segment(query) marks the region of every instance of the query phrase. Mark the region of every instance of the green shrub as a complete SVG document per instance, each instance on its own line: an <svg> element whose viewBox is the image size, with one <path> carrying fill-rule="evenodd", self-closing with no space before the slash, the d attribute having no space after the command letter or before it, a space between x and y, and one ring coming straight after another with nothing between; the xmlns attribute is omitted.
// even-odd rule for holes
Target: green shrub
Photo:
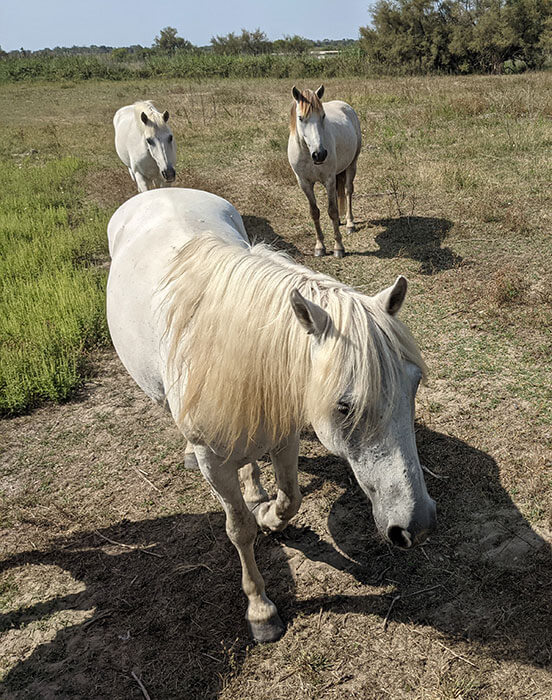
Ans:
<svg viewBox="0 0 552 700"><path fill-rule="evenodd" d="M68 398L81 382L86 360L86 350L107 339L104 306L105 274L92 263L106 255L105 216L94 209L81 209L74 180L82 165L76 159L66 158L43 166L24 165L21 169L12 163L4 162L0 171L0 350L0 413L10 415L19 413L46 399L61 400Z"/></svg>

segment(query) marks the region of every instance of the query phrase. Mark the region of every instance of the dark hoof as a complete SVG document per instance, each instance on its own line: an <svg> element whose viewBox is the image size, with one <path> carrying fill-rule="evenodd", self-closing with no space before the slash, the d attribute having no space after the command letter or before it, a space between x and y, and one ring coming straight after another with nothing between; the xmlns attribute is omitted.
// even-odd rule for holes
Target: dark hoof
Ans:
<svg viewBox="0 0 552 700"><path fill-rule="evenodd" d="M191 453L186 453L184 459L184 468L192 470L199 470L199 465L196 458L195 454Z"/></svg>
<svg viewBox="0 0 552 700"><path fill-rule="evenodd" d="M317 257L321 257L326 255L326 249L324 248L320 249L315 249L314 256Z"/></svg>
<svg viewBox="0 0 552 700"><path fill-rule="evenodd" d="M281 638L285 631L285 627L280 618L276 613L270 620L265 623L257 623L248 621L249 631L255 642L260 643L269 643L274 642Z"/></svg>
<svg viewBox="0 0 552 700"><path fill-rule="evenodd" d="M335 255L333 256L339 259L343 258L345 254L345 251L340 249L335 249L333 254Z"/></svg>

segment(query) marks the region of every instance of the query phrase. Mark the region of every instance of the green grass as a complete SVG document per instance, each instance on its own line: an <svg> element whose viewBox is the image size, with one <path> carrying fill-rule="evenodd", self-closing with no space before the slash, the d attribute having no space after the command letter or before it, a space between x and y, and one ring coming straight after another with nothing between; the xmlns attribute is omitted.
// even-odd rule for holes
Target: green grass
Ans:
<svg viewBox="0 0 552 700"><path fill-rule="evenodd" d="M105 273L90 264L105 254L105 215L90 206L83 209L79 196L78 177L84 165L73 157L40 164L3 162L0 174L0 344L0 413L10 415L18 414L46 399L66 400L81 382L86 365L86 353L94 344L105 341L107 336L103 308Z"/></svg>
<svg viewBox="0 0 552 700"><path fill-rule="evenodd" d="M199 80L210 78L290 78L329 77L343 75L370 75L375 70L359 50L343 51L338 55L327 57L322 61L312 55L257 55L178 54L172 57L155 56L142 60L132 60L127 63L120 63L107 56L67 56L11 58L0 61L0 83L39 80L58 81L63 80L82 81L94 79L115 80L142 79L160 77Z"/></svg>

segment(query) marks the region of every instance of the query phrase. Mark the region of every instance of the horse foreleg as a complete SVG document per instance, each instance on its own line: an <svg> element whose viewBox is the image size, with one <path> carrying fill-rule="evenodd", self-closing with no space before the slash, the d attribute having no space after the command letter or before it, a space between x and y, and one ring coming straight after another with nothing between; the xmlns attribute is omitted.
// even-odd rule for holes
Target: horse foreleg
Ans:
<svg viewBox="0 0 552 700"><path fill-rule="evenodd" d="M302 499L298 485L297 470L299 447L299 435L294 435L282 446L270 452L278 488L276 499L263 503L254 511L257 521L262 528L277 531L284 529L292 517L298 512Z"/></svg>
<svg viewBox="0 0 552 700"><path fill-rule="evenodd" d="M257 462L253 461L240 469L240 474L244 487L244 499L249 509L253 510L261 503L269 500L268 494L263 487L260 481L260 469Z"/></svg>
<svg viewBox="0 0 552 700"><path fill-rule="evenodd" d="M196 446L196 454L202 474L210 484L223 507L226 515L226 530L229 538L238 552L242 567L242 588L248 599L246 618L253 637L257 642L272 642L280 638L285 630L274 603L266 596L264 582L256 564L253 546L257 531L256 519L247 507L242 495L239 483L237 470L217 456L207 448Z"/></svg>
<svg viewBox="0 0 552 700"><path fill-rule="evenodd" d="M317 256L324 256L326 253L324 242L324 238L320 224L320 211L317 205L314 193L314 184L309 182L300 182L301 187L308 200L310 209L310 214L314 224L316 232L316 241L314 255Z"/></svg>
<svg viewBox="0 0 552 700"><path fill-rule="evenodd" d="M139 193L144 192L149 189L149 184L147 179L139 172L135 171L135 181L137 185Z"/></svg>
<svg viewBox="0 0 552 700"><path fill-rule="evenodd" d="M333 223L335 244L334 242L334 257L341 258L345 255L345 250L343 245L341 233L339 227L339 215L335 177L331 177L325 184L328 198L328 214Z"/></svg>
<svg viewBox="0 0 552 700"><path fill-rule="evenodd" d="M347 169L346 173L345 190L347 206L346 215L346 229L347 233L352 233L355 231L355 227L352 209L352 198L354 190L354 178L356 174L356 165L357 163L356 158Z"/></svg>

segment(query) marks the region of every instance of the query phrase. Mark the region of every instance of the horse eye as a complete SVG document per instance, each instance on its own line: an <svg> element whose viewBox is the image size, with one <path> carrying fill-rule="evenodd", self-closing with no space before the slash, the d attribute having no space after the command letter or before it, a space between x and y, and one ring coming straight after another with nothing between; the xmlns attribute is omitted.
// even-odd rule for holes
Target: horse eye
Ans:
<svg viewBox="0 0 552 700"><path fill-rule="evenodd" d="M172 142L173 138L173 135L169 135L168 140L169 143Z"/></svg>
<svg viewBox="0 0 552 700"><path fill-rule="evenodd" d="M351 410L351 405L348 403L343 401L339 401L337 405L338 410L340 414L344 416L348 416Z"/></svg>
<svg viewBox="0 0 552 700"><path fill-rule="evenodd" d="M322 120L324 120L326 116L325 113L322 113Z"/></svg>
<svg viewBox="0 0 552 700"><path fill-rule="evenodd" d="M154 144L154 140L151 138L146 138L146 142L150 145L153 145Z"/></svg>
<svg viewBox="0 0 552 700"><path fill-rule="evenodd" d="M302 122L304 121L304 118L301 116L299 116L299 121Z"/></svg>

